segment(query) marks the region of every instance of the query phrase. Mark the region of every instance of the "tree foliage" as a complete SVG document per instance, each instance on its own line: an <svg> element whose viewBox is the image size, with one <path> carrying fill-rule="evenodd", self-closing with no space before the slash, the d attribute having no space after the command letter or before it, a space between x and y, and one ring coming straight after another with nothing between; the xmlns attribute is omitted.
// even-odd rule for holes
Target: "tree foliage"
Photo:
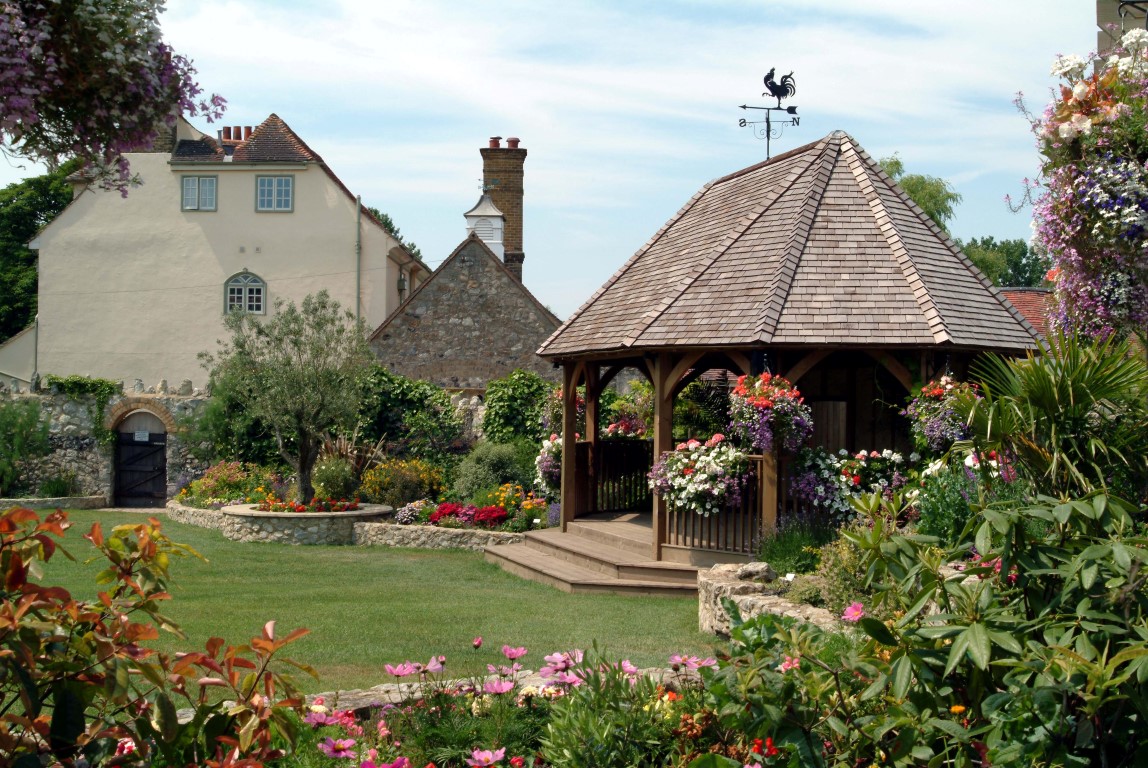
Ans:
<svg viewBox="0 0 1148 768"><path fill-rule="evenodd" d="M65 158L80 157L105 184L125 192L131 176L123 153L151 145L160 127L171 127L179 113L205 115L211 120L221 115L224 102L218 95L202 98L191 62L163 43L157 18L163 9L163 0L104 0L41 2L18 0L0 6L0 117L0 143L8 145L10 153L54 167Z"/></svg>
<svg viewBox="0 0 1148 768"><path fill-rule="evenodd" d="M18 488L22 463L26 460L45 455L49 452L49 424L43 417L37 400L6 400L0 402L0 450L0 496L7 496Z"/></svg>
<svg viewBox="0 0 1148 768"><path fill-rule="evenodd" d="M0 343L14 335L29 325L35 316L37 305L37 256L26 246L40 230L65 208L72 199L71 185L64 179L80 166L79 160L66 162L53 172L8 185L0 193L0 284L6 288L0 294Z"/></svg>
<svg viewBox="0 0 1148 768"><path fill-rule="evenodd" d="M359 417L360 434L366 440L373 442L383 438L388 454L406 458L418 458L449 463L450 457L463 449L463 424L455 411L445 390L430 382L405 378L374 362L362 382L363 397Z"/></svg>
<svg viewBox="0 0 1148 768"><path fill-rule="evenodd" d="M399 228L388 214L373 206L368 206L367 209L382 225L411 255L418 259L422 257L420 250L414 242L404 239Z"/></svg>
<svg viewBox="0 0 1148 768"><path fill-rule="evenodd" d="M895 154L877 161L881 167L930 218L943 230L947 230L947 223L953 218L955 206L961 202L962 196L943 178L919 174L906 174L902 160Z"/></svg>
<svg viewBox="0 0 1148 768"><path fill-rule="evenodd" d="M1023 239L1011 239L996 241L991 235L965 241L957 240L957 244L969 258L997 287L1038 287L1044 284L1049 265L1047 254L1038 248L1031 248Z"/></svg>
<svg viewBox="0 0 1148 768"><path fill-rule="evenodd" d="M215 380L223 378L250 415L265 424L273 432L281 455L298 474L300 503L309 503L315 494L310 475L327 433L341 428L348 431L354 426L362 400L362 384L372 358L362 324L322 290L304 298L300 308L292 302L276 301L273 314L266 318L246 313L231 313L224 319L231 339L221 343L216 355L202 353L201 358Z"/></svg>
<svg viewBox="0 0 1148 768"><path fill-rule="evenodd" d="M536 373L521 369L516 369L506 376L488 383L485 401L486 408L483 419L483 435L492 442L511 442L518 438L525 438L538 443L543 438L542 415L546 400L553 386Z"/></svg>

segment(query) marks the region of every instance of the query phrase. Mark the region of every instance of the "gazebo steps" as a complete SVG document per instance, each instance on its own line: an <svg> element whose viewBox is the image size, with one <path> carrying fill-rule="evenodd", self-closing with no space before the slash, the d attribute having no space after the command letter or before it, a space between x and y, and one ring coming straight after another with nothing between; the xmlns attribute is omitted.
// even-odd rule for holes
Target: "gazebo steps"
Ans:
<svg viewBox="0 0 1148 768"><path fill-rule="evenodd" d="M485 555L487 561L497 564L504 570L524 578L551 586L565 592L576 593L606 593L640 595L690 597L696 595L696 584L689 584L652 580L610 577L600 572L579 566L523 544L515 544L487 548Z"/></svg>
<svg viewBox="0 0 1148 768"><path fill-rule="evenodd" d="M486 548L486 559L517 575L547 584L568 592L612 592L629 594L696 595L696 566L680 563L658 562L649 559L650 543L648 526L643 541L640 526L624 520L617 523L612 531L600 522L583 524L571 523L564 534L559 528L528 532L524 544L498 546ZM639 529L637 533L627 535L626 525ZM635 551L641 543L642 553Z"/></svg>

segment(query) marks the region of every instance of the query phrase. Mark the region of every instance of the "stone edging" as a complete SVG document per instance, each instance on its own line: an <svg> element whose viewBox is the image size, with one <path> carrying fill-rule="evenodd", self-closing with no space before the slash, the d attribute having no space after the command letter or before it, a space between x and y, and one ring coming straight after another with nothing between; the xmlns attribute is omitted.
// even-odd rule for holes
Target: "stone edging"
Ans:
<svg viewBox="0 0 1148 768"><path fill-rule="evenodd" d="M220 530L223 526L223 516L216 510L208 510L184 506L174 501L168 501L166 508L166 514L169 518L178 522L204 528Z"/></svg>
<svg viewBox="0 0 1148 768"><path fill-rule="evenodd" d="M434 549L463 549L480 552L491 546L525 542L525 534L474 529L446 528L424 525L406 525L378 522L359 522L354 525L354 544L362 546L378 546L411 547Z"/></svg>
<svg viewBox="0 0 1148 768"><path fill-rule="evenodd" d="M14 507L21 507L37 509L96 509L108 507L108 499L100 494L91 496L63 497L28 498L0 498L0 509L8 509Z"/></svg>
<svg viewBox="0 0 1148 768"><path fill-rule="evenodd" d="M749 563L745 564L722 564L698 572L699 631L729 637L730 620L722 604L722 599L727 597L737 606L743 620L765 613L791 617L814 624L828 631L839 631L842 625L832 613L825 609L791 602L780 596L763 594L767 583L776 580L777 575L767 563Z"/></svg>

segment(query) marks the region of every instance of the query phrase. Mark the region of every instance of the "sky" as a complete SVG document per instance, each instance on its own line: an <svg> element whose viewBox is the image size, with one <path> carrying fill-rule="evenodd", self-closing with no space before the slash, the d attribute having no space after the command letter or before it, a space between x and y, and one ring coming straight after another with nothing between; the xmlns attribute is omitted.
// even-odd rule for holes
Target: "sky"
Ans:
<svg viewBox="0 0 1148 768"><path fill-rule="evenodd" d="M1089 0L870 0L518 1L486 3L428 0L169 0L160 21L167 42L195 62L201 87L228 99L228 113L215 125L193 118L198 128L214 132L224 125L256 125L276 112L366 204L387 212L432 268L446 258L466 235L463 215L481 195L481 149L491 136L517 136L528 151L524 185L524 282L560 318L569 316L706 183L765 159L766 144L739 123L742 104L765 106L763 76L771 68L794 75L799 123L771 142L774 156L844 129L876 159L898 153L907 171L946 178L963 198L949 227L954 237L1030 238L1030 210L1012 214L1003 197L1022 197L1025 179L1037 176L1039 161L1029 123L1013 103L1019 91L1039 115L1055 82L1048 70L1056 54L1088 54L1096 45L1095 4ZM0 162L0 185L39 172Z"/></svg>

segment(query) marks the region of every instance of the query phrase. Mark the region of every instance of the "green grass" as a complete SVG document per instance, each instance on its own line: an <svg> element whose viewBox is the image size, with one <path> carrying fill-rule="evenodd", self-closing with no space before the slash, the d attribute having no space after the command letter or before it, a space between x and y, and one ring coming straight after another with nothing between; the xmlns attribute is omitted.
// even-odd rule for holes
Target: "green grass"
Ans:
<svg viewBox="0 0 1148 768"><path fill-rule="evenodd" d="M304 675L296 680L306 692L367 687L390 681L382 665L407 659L425 662L432 653L447 655L447 669L462 676L485 671L486 664L499 662L503 643L529 648L524 665L535 670L544 664L543 655L572 648L589 649L595 641L608 658L629 658L639 666L664 665L671 653L712 654L714 639L697 631L697 601L691 598L572 595L520 579L484 562L480 553L360 547L304 546L231 542L217 532L177 523L160 515L164 531L175 541L190 545L208 560L181 559L172 564L171 601L164 610L189 635L185 641L165 634L156 646L167 651L199 649L209 637L220 636L230 643L248 642L268 620L275 619L279 635L301 626L312 633L285 649L286 656L315 666L321 676L318 682ZM115 525L140 521L140 514L74 510L65 546L80 562L54 557L45 570L45 583L60 584L79 598L95 597L94 575L101 563L84 564L91 546L81 538L98 519L106 531ZM482 650L472 650L472 639L483 636Z"/></svg>

